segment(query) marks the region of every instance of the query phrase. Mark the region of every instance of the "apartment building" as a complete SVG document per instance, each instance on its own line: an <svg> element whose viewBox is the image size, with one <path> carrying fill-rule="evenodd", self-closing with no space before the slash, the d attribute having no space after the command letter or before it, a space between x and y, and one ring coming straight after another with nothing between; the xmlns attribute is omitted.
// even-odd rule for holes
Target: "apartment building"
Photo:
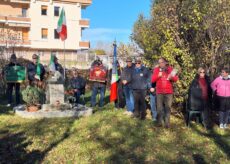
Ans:
<svg viewBox="0 0 230 164"><path fill-rule="evenodd" d="M62 9L64 7L66 15L68 35L68 37L65 42L65 53L66 58L73 58L73 56L77 54L77 51L82 50L89 49L90 45L90 41L82 41L82 30L89 27L89 20L83 19L81 15L82 9L86 9L92 2L92 0L0 0L0 47L5 47L8 53L12 53L13 51L19 56L27 58L31 58L32 54L36 53L40 54L42 60L48 60L51 53L56 54L62 61L63 57L63 53L64 43L60 40L58 35L56 31L58 19Z"/></svg>

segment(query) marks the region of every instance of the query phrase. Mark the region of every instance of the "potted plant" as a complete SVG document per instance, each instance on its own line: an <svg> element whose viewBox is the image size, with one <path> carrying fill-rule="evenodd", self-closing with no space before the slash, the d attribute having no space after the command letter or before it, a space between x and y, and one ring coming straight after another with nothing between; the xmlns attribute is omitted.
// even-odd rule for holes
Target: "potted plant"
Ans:
<svg viewBox="0 0 230 164"><path fill-rule="evenodd" d="M22 91L22 97L23 99L26 103L27 108L26 108L28 112L33 112L38 111L41 107L42 100L43 96L43 91L38 88L34 86L30 86L29 84L26 89Z"/></svg>

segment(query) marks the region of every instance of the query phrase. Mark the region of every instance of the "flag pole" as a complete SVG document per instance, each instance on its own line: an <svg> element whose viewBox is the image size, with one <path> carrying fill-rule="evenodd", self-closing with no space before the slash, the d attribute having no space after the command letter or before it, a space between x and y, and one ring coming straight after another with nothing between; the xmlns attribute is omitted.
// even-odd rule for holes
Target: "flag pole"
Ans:
<svg viewBox="0 0 230 164"><path fill-rule="evenodd" d="M66 65L65 52L65 39L64 41L64 48L63 52L64 56L64 80L67 78L65 77L66 75Z"/></svg>

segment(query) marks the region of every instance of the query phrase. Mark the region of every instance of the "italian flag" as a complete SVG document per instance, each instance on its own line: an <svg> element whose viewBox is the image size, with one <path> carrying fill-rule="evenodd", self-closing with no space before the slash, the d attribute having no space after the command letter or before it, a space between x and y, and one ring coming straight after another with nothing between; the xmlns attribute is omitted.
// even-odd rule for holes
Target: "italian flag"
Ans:
<svg viewBox="0 0 230 164"><path fill-rule="evenodd" d="M51 72L55 72L56 70L54 62L54 56L55 55L51 54L51 57L49 65L49 69Z"/></svg>
<svg viewBox="0 0 230 164"><path fill-rule="evenodd" d="M119 79L118 75L117 64L117 59L116 48L116 44L114 44L114 53L113 60L112 75L111 83L110 96L110 102L112 102L116 100L117 100L118 96L117 91L118 87L118 83L117 83Z"/></svg>
<svg viewBox="0 0 230 164"><path fill-rule="evenodd" d="M35 77L36 79L41 80L40 78L41 76L41 69L40 60L40 56L39 54L37 63L36 68L36 72Z"/></svg>
<svg viewBox="0 0 230 164"><path fill-rule="evenodd" d="M59 36L60 37L62 41L66 40L67 36L67 31L66 20L65 11L63 7L61 13L61 14L58 21L58 26L56 30L58 32Z"/></svg>

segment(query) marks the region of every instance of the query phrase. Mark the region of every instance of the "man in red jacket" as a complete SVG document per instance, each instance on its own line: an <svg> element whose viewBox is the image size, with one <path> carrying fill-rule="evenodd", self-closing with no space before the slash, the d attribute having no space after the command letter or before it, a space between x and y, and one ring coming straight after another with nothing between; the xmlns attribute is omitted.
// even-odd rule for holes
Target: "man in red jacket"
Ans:
<svg viewBox="0 0 230 164"><path fill-rule="evenodd" d="M172 83L177 81L178 80L178 76L176 76L177 71L171 67L167 65L167 61L163 58L160 58L158 62L159 66L154 69L153 72L152 79L152 83L156 83L156 91L157 103L158 123L159 126L162 126L163 122L163 117L164 119L166 128L169 128L170 124L170 119L171 107L173 99L173 87Z"/></svg>

